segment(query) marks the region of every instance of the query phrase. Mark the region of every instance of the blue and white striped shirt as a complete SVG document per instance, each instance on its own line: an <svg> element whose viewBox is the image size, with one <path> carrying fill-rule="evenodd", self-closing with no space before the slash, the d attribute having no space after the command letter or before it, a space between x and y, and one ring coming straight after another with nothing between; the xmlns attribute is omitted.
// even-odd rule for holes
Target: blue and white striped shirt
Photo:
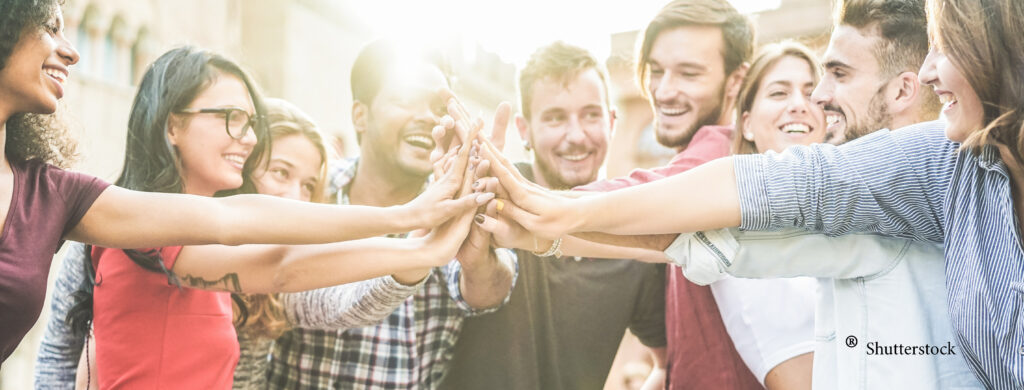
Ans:
<svg viewBox="0 0 1024 390"><path fill-rule="evenodd" d="M882 130L842 146L818 145L791 148L780 154L736 156L735 164L741 203L743 229L760 230L795 227L836 235L854 232L873 232L945 244L949 313L960 347L958 351L986 387L999 389L1024 388L1024 251L1013 208L1010 174L995 147L985 146L979 154L958 150L960 145L945 138L943 122L927 122L895 131Z"/></svg>

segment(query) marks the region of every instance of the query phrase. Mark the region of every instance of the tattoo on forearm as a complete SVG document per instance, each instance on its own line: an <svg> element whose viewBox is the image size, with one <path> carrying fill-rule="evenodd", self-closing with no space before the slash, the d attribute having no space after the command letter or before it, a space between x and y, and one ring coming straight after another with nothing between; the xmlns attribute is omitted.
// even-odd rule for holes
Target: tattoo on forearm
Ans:
<svg viewBox="0 0 1024 390"><path fill-rule="evenodd" d="M237 293L242 292L238 275L237 273L229 273L216 280L208 280L191 275L184 275L181 279L184 283L192 287L204 289L220 289L226 291Z"/></svg>

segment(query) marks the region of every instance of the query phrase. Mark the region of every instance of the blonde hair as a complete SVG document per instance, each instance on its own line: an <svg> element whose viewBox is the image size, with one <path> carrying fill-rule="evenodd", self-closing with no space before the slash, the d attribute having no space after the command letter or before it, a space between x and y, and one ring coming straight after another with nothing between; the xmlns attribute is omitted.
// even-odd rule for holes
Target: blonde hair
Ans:
<svg viewBox="0 0 1024 390"><path fill-rule="evenodd" d="M271 151L266 156L272 156L273 141L287 136L301 135L307 138L320 153L321 163L318 177L311 201L319 203L324 201L324 188L326 180L327 162L329 157L323 136L316 125L307 115L294 105L284 100L272 98L264 98L265 118L271 140ZM246 306L246 313L242 313L238 305L234 305L234 316L236 327L244 328L248 333L267 338L275 339L290 327L277 294L236 294L237 299L241 300Z"/></svg>
<svg viewBox="0 0 1024 390"><path fill-rule="evenodd" d="M767 45L763 47L751 66L742 84L738 95L736 113L737 113L732 150L733 154L755 154L759 153L754 142L744 138L743 114L752 110L761 82L769 69L786 57L794 57L805 61L811 70L813 79L815 83L819 82L821 69L817 57L807 46L791 40L787 40L778 43Z"/></svg>

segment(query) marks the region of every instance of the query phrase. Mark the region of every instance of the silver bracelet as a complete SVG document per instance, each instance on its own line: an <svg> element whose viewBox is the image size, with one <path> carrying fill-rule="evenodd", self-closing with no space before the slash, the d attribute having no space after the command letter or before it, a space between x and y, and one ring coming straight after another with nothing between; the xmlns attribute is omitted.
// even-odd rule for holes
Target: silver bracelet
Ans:
<svg viewBox="0 0 1024 390"><path fill-rule="evenodd" d="M562 242L562 238L556 238L553 242L550 248L546 252L542 253L533 252L533 254L539 257L548 257L550 256L561 257L562 253L560 249Z"/></svg>

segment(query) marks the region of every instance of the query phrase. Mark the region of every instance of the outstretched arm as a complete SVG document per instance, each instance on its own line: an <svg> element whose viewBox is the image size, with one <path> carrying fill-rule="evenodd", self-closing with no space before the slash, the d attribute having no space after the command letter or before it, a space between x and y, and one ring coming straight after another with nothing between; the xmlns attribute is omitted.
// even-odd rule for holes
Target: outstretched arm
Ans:
<svg viewBox="0 0 1024 390"><path fill-rule="evenodd" d="M468 194L452 200L462 186L469 157L469 148L461 148L451 169L442 178L409 204L385 208L315 204L259 195L242 195L220 198L132 191L112 186L103 191L67 238L112 248L133 248L184 245L218 244L235 245L252 243L271 244L316 244L371 237L392 233L402 233L421 228L434 228L452 217L473 209L489 199L487 194Z"/></svg>

